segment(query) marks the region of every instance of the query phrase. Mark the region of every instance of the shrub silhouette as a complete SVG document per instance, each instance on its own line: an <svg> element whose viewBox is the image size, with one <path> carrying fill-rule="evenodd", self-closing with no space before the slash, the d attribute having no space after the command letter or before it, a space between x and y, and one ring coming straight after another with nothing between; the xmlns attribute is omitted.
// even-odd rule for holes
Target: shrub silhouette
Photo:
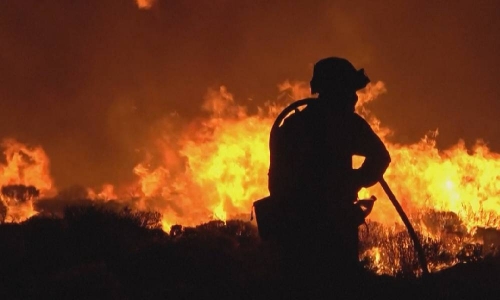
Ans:
<svg viewBox="0 0 500 300"><path fill-rule="evenodd" d="M280 296L277 286L280 276L277 266L277 258L273 254L268 243L264 243L259 239L256 227L250 223L239 220L213 221L193 227L174 226L175 236L164 233L161 229L161 215L156 212L139 212L105 202L77 201L87 205L67 206L60 217L41 215L35 216L20 224L0 224L0 299L62 298L73 299L192 299L208 298L236 299L275 298ZM500 260L496 257L491 257L487 265L480 261L468 260L466 266L458 266L435 277L440 290L432 290L438 296L458 298L470 292L478 295L495 293L500 279ZM400 279L373 276L360 280L359 284L370 284L369 294L371 299L387 299L389 294L401 297L409 294L416 295L425 290L419 280L411 277ZM425 243L428 251L440 251L432 241ZM459 276L461 285L458 292L452 282ZM396 234L390 238L405 240L404 234ZM372 233L379 229L374 224L369 224ZM406 267L414 268L411 263Z"/></svg>
<svg viewBox="0 0 500 300"><path fill-rule="evenodd" d="M19 184L20 185L6 185L1 187L0 192L0 224L4 223L7 217L9 210L9 205L15 205L25 203L25 202L34 200L39 197L40 192L36 187ZM14 215L9 216L16 221L21 216Z"/></svg>
<svg viewBox="0 0 500 300"><path fill-rule="evenodd" d="M38 189L36 187L32 186L28 186L20 184L21 185L10 185L2 186L1 191L2 196L3 196L18 202L25 202L31 200L32 200L38 197L40 193Z"/></svg>

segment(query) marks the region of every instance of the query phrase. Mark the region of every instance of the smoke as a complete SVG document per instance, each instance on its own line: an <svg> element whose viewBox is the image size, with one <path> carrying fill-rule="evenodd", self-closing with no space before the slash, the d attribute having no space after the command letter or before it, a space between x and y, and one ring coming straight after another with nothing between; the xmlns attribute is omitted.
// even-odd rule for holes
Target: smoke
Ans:
<svg viewBox="0 0 500 300"><path fill-rule="evenodd" d="M394 139L403 143L416 142L430 128L440 128L438 146L445 148L462 138L469 144L482 137L493 151L500 151L500 134L497 117L500 88L496 83L496 71L500 66L500 40L496 38L500 23L495 13L499 5L498 1L485 1L482 6L461 2L453 5L418 3L381 4L370 1L296 1L292 3L218 0L210 1L136 1L109 0L67 1L25 1L0 1L0 62L4 71L0 73L0 139L13 138L23 143L42 147L49 158L53 185L60 189L78 184L98 189L106 182L118 186L138 180L133 170L158 143L157 129L167 117L180 124L189 124L207 113L202 107L206 90L224 85L232 91L234 104L248 107L248 112L254 112L266 102L276 98L276 84L287 78L309 82L314 62L321 58L334 55L348 58L358 68L364 68L373 82L383 79L389 91L381 101L366 104L387 126L394 129ZM145 13L139 9L153 8L155 14Z"/></svg>

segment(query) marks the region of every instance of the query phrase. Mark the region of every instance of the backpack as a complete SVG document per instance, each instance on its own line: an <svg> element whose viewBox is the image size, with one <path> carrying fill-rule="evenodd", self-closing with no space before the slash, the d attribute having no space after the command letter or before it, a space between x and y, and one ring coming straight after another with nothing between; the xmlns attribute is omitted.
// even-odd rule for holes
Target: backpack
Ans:
<svg viewBox="0 0 500 300"><path fill-rule="evenodd" d="M310 98L294 102L287 107L279 114L274 123L271 130L269 143L270 157L270 165L268 175L268 188L271 195L253 202L252 218L254 211L257 223L259 234L264 241L280 235L293 229L295 216L297 212L288 202L285 195L293 192L293 188L299 184L296 174L300 171L300 160L296 158L302 155L306 146L303 142L306 131L305 122L298 107L305 106L316 99Z"/></svg>

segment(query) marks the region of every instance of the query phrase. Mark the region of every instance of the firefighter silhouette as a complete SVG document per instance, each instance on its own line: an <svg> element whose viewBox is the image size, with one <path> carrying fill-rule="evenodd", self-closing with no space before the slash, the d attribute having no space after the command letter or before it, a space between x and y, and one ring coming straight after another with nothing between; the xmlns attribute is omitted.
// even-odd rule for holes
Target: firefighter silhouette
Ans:
<svg viewBox="0 0 500 300"><path fill-rule="evenodd" d="M307 297L313 296L314 292L340 290L350 281L355 280L360 271L358 255L358 227L364 220L364 216L360 216L360 207L355 205L358 191L362 188L371 186L381 179L390 162L390 156L385 146L366 121L354 111L358 98L356 92L366 86L370 81L362 69L356 70L350 62L342 58L330 57L318 61L314 66L313 76L310 85L312 94L318 94L318 98L313 98L297 101L297 107L302 103L307 105L303 110L297 109L282 122L278 119L271 132L270 145L271 158L269 173L269 183L270 197L280 213L272 215L276 218L274 232L270 237L276 244L282 260L287 286L308 293ZM352 169L352 155L364 156L364 162L359 169Z"/></svg>

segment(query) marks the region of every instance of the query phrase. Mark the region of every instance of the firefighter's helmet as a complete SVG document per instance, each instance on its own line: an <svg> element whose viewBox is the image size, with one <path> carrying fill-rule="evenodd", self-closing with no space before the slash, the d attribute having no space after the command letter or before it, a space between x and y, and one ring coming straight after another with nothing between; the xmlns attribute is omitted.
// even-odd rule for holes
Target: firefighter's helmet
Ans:
<svg viewBox="0 0 500 300"><path fill-rule="evenodd" d="M365 75L364 69L356 70L352 64L346 59L335 57L328 57L317 62L314 66L313 76L310 83L311 87L311 91L313 94L320 93L327 90L344 91L356 91L365 87L371 80Z"/></svg>

